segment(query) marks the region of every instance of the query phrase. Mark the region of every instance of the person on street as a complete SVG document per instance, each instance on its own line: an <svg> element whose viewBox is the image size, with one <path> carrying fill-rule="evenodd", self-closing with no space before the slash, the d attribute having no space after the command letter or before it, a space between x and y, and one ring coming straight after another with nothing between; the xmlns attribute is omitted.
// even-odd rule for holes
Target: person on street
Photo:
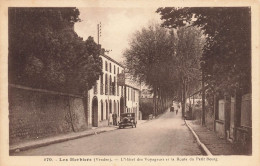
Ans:
<svg viewBox="0 0 260 166"><path fill-rule="evenodd" d="M174 112L174 107L172 106L171 105L170 112Z"/></svg>
<svg viewBox="0 0 260 166"><path fill-rule="evenodd" d="M112 115L113 121L113 125L117 125L117 114L115 113L113 114Z"/></svg>

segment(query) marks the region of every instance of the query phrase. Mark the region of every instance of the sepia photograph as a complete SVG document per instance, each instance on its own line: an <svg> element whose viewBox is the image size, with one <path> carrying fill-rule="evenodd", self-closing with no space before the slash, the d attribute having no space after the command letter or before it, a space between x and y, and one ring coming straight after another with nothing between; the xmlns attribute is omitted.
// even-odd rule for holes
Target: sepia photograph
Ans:
<svg viewBox="0 0 260 166"><path fill-rule="evenodd" d="M255 78L253 74L252 35L253 24L252 5L232 6L196 6L168 5L134 6L78 5L73 6L8 6L6 10L7 28L7 88L7 127L7 156L12 159L28 159L38 156L43 165L58 164L72 165L109 164L118 163L119 165L140 162L158 164L175 165L195 162L208 162L217 165L221 157L236 157L236 162L248 157L256 159L254 153L254 148L259 147L259 142L254 142L253 131L259 130L259 125L253 125L253 94L258 92L252 90ZM5 163L3 157L0 163Z"/></svg>

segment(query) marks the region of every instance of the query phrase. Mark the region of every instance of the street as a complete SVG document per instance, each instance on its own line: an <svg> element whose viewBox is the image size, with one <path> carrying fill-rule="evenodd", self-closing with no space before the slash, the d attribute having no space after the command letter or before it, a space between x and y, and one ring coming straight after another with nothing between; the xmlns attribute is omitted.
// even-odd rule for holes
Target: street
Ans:
<svg viewBox="0 0 260 166"><path fill-rule="evenodd" d="M186 126L181 118L181 113L180 109L176 116L176 112L169 112L169 110L164 114L157 119L144 123L140 125L137 124L137 128L130 128L120 129L100 134L60 143L54 144L47 146L20 152L13 155L27 156L48 155L202 155L200 150L192 135L189 130Z"/></svg>
<svg viewBox="0 0 260 166"><path fill-rule="evenodd" d="M5 103L2 109L7 111L0 115L8 123L1 125L5 134L0 141L4 145L9 147L8 156L45 156L43 161L50 161L47 156L58 156L65 161L67 156L120 156L121 160L126 156L172 156L202 156L197 160L202 161L203 155L254 155L256 146L253 119L259 117L253 116L254 101L253 84L257 82L252 71L252 26L255 22L252 15L256 10L252 3L241 7L185 7L157 5L151 6L144 4L142 8L130 6L126 8L118 4L114 7L97 6L83 7L50 7L46 8L32 7L7 7L4 15L8 21L8 47L6 75L8 79L6 85L1 88L7 91L1 94ZM0 165L10 165L8 161L0 161Z"/></svg>

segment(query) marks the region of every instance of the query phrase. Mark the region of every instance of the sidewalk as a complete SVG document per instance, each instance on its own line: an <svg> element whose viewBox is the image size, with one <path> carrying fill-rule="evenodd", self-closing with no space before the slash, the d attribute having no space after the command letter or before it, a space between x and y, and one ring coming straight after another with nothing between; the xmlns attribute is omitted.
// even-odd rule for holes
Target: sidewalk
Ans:
<svg viewBox="0 0 260 166"><path fill-rule="evenodd" d="M216 133L207 129L207 128L195 123L195 121L190 120L186 120L187 125L195 132L199 139L201 143L205 145L205 150L202 146L203 151L208 150L213 155L241 155L241 153L237 152L233 147L231 143L224 139L219 138L216 134Z"/></svg>
<svg viewBox="0 0 260 166"><path fill-rule="evenodd" d="M17 143L9 146L9 153L11 154L17 152L27 150L32 148L36 148L62 142L75 139L93 135L98 134L105 132L117 130L118 128L118 126L109 126L105 127L98 127L79 132L73 132L66 134L59 135L50 137L43 138L35 140L26 141ZM137 123L139 125L146 122L145 120L138 120Z"/></svg>

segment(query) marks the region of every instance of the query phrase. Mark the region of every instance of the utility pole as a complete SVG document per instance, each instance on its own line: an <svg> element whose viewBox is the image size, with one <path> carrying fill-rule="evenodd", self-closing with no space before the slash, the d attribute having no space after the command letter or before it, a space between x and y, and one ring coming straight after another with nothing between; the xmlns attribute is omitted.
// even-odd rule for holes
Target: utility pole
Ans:
<svg viewBox="0 0 260 166"><path fill-rule="evenodd" d="M101 30L102 30L101 27L101 21L98 25L97 23L97 39L98 45L102 45L100 44ZM112 51L112 49L108 49L110 50L104 50L104 52L108 53ZM101 47L100 46L100 48L101 48Z"/></svg>
<svg viewBox="0 0 260 166"><path fill-rule="evenodd" d="M101 21L98 25L97 23L97 33L98 31L97 36L98 44L99 46L99 39L101 36Z"/></svg>

